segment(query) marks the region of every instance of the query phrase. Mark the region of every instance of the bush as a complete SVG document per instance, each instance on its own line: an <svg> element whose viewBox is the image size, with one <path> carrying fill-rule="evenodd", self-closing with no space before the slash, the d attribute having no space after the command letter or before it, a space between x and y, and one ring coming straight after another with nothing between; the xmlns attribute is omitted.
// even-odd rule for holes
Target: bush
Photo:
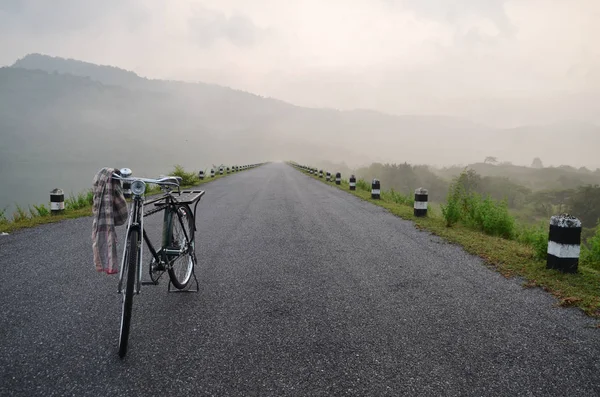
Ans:
<svg viewBox="0 0 600 397"><path fill-rule="evenodd" d="M29 217L26 211L21 207L17 204L16 205L16 211L13 215L13 221L16 222L17 222L29 219Z"/></svg>
<svg viewBox="0 0 600 397"><path fill-rule="evenodd" d="M508 207L505 202L497 202L490 197L483 198L482 196L472 191L469 184L465 182L468 175L464 173L452 182L447 195L447 204L441 206L443 216L448 227L460 222L464 223L469 227L480 230L487 234L499 236L509 239L514 238L515 232L515 221L508 211Z"/></svg>
<svg viewBox="0 0 600 397"><path fill-rule="evenodd" d="M33 205L33 208L34 206L36 212L34 214L34 212L30 207L30 213L32 214L32 218L34 216L41 216L39 217L49 216L50 214L50 210L43 204L39 205Z"/></svg>
<svg viewBox="0 0 600 397"><path fill-rule="evenodd" d="M356 183L357 188L360 190L369 191L370 193L371 189L371 184L366 181L363 179L358 179Z"/></svg>
<svg viewBox="0 0 600 397"><path fill-rule="evenodd" d="M548 228L541 224L538 226L521 226L516 229L515 236L516 240L524 244L532 246L534 250L534 258L538 260L546 260L547 256L548 240Z"/></svg>
<svg viewBox="0 0 600 397"><path fill-rule="evenodd" d="M446 222L446 226L449 227L455 224L460 221L462 217L461 204L461 198L463 195L463 191L462 186L458 184L453 184L450 188L447 195L447 206L441 205L442 214Z"/></svg>
<svg viewBox="0 0 600 397"><path fill-rule="evenodd" d="M580 261L582 265L593 268L600 271L600 221L594 235L587 239L586 243L582 244L581 248Z"/></svg>
<svg viewBox="0 0 600 397"><path fill-rule="evenodd" d="M382 197L386 200L388 200L398 204L405 205L413 206L414 204L414 197L397 192L393 189L390 189L390 190L386 192L382 192Z"/></svg>
<svg viewBox="0 0 600 397"><path fill-rule="evenodd" d="M199 183L199 179L196 172L186 172L181 165L175 165L174 170L168 175L173 176L177 176L182 178L181 185L186 186L194 185Z"/></svg>
<svg viewBox="0 0 600 397"><path fill-rule="evenodd" d="M509 214L506 202L496 202L489 197L483 198L479 195L474 193L467 197L466 202L468 206L467 211L467 217L466 221L471 227L480 229L486 234L498 236L508 239L514 238L515 232L515 219Z"/></svg>
<svg viewBox="0 0 600 397"><path fill-rule="evenodd" d="M93 193L91 189L86 192L77 194L77 196L75 196L71 193L69 197L65 199L65 210L76 210L84 208L93 204Z"/></svg>

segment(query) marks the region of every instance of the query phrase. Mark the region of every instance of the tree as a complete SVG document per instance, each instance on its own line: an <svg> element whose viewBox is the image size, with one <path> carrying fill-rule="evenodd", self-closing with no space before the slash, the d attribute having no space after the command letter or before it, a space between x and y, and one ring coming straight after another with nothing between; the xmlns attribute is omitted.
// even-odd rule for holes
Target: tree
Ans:
<svg viewBox="0 0 600 397"><path fill-rule="evenodd" d="M569 197L567 201L570 213L580 219L584 227L594 227L600 218L600 186L593 186L589 185L587 186L581 186L576 190L574 194Z"/></svg>
<svg viewBox="0 0 600 397"><path fill-rule="evenodd" d="M484 163L496 164L498 161L497 157L489 156L485 158Z"/></svg>
<svg viewBox="0 0 600 397"><path fill-rule="evenodd" d="M540 158L539 157L535 157L533 161L531 167L534 168L539 169L543 168L543 164Z"/></svg>

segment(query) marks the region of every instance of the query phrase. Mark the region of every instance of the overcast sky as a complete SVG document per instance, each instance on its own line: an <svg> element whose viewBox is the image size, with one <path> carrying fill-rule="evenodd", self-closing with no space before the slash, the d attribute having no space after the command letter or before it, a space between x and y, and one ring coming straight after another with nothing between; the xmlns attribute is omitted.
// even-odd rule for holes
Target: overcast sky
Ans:
<svg viewBox="0 0 600 397"><path fill-rule="evenodd" d="M549 101L556 101L575 95L597 95L600 91L600 0L232 0L207 1L195 0L0 0L0 65L9 65L28 53L36 52L122 67L147 77L218 83L307 106L325 106L343 109L370 108L393 113L447 113L498 124L504 116L493 117L484 111L476 112L478 104L507 100L539 101L541 109ZM519 118L514 116L517 124L528 120Z"/></svg>

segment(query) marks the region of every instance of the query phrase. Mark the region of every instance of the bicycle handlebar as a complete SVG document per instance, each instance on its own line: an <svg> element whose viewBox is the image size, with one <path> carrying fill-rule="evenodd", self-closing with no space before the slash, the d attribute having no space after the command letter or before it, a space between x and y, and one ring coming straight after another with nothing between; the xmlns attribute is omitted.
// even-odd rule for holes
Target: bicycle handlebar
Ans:
<svg viewBox="0 0 600 397"><path fill-rule="evenodd" d="M167 176L159 179L155 179L138 177L123 177L117 173L113 173L112 179L114 179L126 182L133 182L137 180L144 181L142 182L156 184L160 186L175 186L179 187L182 180L182 178L178 176Z"/></svg>

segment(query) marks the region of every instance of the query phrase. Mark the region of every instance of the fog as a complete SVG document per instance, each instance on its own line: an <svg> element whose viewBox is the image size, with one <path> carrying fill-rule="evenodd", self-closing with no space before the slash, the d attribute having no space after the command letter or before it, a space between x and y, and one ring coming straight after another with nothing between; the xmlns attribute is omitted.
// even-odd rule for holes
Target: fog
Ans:
<svg viewBox="0 0 600 397"><path fill-rule="evenodd" d="M445 114L503 127L573 118L599 123L600 114L589 99L597 102L600 85L600 47L595 42L600 35L600 2L593 0L455 0L375 0L329 1L229 0L217 1L117 0L101 1L57 0L6 0L0 3L0 64L8 65L28 53L36 52L118 66L148 77L208 82L229 86L305 106L343 109L366 108L397 114Z"/></svg>
<svg viewBox="0 0 600 397"><path fill-rule="evenodd" d="M600 166L600 45L600 3L596 0L372 0L332 1L228 0L216 1L166 0L4 0L0 2L0 66L11 66L28 54L37 53L126 69L150 80L129 76L112 78L104 72L90 75L86 66L47 66L46 61L14 65L49 72L43 83L33 75L3 74L12 91L4 87L4 123L1 128L4 175L11 175L17 166L8 159L23 159L28 156L62 156L58 142L45 154L42 134L63 135L69 139L70 153L83 152L87 133L115 137L126 130L131 143L142 137L162 138L161 131L180 143L181 158L171 161L165 172L176 162L196 169L212 164L288 159L306 163L327 160L360 167L373 161L418 163L440 166L478 162L491 155L500 161L530 166L534 157L541 157L545 166L566 164L593 169ZM97 88L79 80L59 80L52 71L88 77L108 86L97 99ZM158 79L212 84L162 84ZM142 150L148 153L158 148L145 138ZM40 94L52 91L57 89L41 104ZM113 153L111 161L122 155Z"/></svg>

